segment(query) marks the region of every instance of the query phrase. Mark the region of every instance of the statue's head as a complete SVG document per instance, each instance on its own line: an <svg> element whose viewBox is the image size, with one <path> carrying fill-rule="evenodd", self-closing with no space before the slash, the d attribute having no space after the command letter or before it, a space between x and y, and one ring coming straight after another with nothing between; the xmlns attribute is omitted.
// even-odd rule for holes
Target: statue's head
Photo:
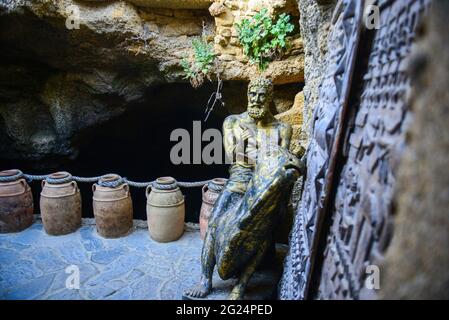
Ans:
<svg viewBox="0 0 449 320"><path fill-rule="evenodd" d="M273 85L272 81L266 78L261 77L251 80L248 87L248 115L254 119L261 119L270 113L270 105L272 101L273 97Z"/></svg>

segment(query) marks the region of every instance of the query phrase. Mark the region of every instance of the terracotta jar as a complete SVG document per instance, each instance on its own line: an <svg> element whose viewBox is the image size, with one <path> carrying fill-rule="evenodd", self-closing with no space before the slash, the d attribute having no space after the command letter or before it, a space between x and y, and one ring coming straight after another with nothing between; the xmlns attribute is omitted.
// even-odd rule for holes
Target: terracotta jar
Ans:
<svg viewBox="0 0 449 320"><path fill-rule="evenodd" d="M42 190L40 200L40 209L44 228L47 234L52 235L62 235L71 233L77 230L81 225L82 212L81 207L81 195L76 182L71 179L71 175L66 172L58 172L50 175L47 179L42 181Z"/></svg>
<svg viewBox="0 0 449 320"><path fill-rule="evenodd" d="M133 224L133 206L128 184L123 182L120 176L111 174L102 177L98 183L93 185L93 208L96 224L97 231L102 237L109 238L118 238L126 235L132 230Z"/></svg>
<svg viewBox="0 0 449 320"><path fill-rule="evenodd" d="M184 231L185 209L184 197L174 179L170 177L161 177L156 180L156 183L153 187L149 186L146 191L147 199L147 219L150 236L154 240L160 242L167 242L174 241L180 238Z"/></svg>
<svg viewBox="0 0 449 320"><path fill-rule="evenodd" d="M204 239L207 231L209 219L212 210L214 205L224 186L227 180L223 178L216 178L207 184L203 186L202 191L202 204L200 212L200 233L201 239Z"/></svg>
<svg viewBox="0 0 449 320"><path fill-rule="evenodd" d="M7 182L0 182L0 233L19 232L29 227L33 221L33 199L31 189L18 169L0 171L0 177L11 180ZM14 178L15 175L18 178Z"/></svg>

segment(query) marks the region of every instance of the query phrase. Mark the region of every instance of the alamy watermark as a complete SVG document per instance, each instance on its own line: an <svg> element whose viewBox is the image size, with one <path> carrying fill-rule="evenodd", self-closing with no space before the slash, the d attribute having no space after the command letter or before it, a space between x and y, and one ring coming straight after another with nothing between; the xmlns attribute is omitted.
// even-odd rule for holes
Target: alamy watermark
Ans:
<svg viewBox="0 0 449 320"><path fill-rule="evenodd" d="M373 290L379 290L380 288L380 268L376 265L368 265L366 268L365 272L367 275L366 279L364 284L366 289Z"/></svg>
<svg viewBox="0 0 449 320"><path fill-rule="evenodd" d="M223 136L222 132L215 128L210 128L202 132L201 121L193 121L193 128L192 133L183 128L178 128L172 131L170 138L170 142L177 142L172 148L170 152L170 159L172 163L176 165L185 164L231 164L237 162L244 162L248 164L255 164L258 158L263 157L265 159L269 158L273 150L273 146L278 144L279 140L279 131L275 129L258 130L257 135L249 129L242 129L241 136L236 136L235 132L231 131ZM204 145L205 141L208 144Z"/></svg>
<svg viewBox="0 0 449 320"><path fill-rule="evenodd" d="M377 30L380 29L380 9L378 5L370 4L369 4L365 6L364 11L363 17L366 29L370 30L375 29Z"/></svg>
<svg viewBox="0 0 449 320"><path fill-rule="evenodd" d="M65 269L65 273L70 275L66 278L65 284L65 288L73 290L74 289L80 289L80 271L78 266L76 265L70 265Z"/></svg>
<svg viewBox="0 0 449 320"><path fill-rule="evenodd" d="M80 11L78 6L76 5L71 5L67 6L66 11L67 17L65 23L66 28L70 30L75 29L80 29Z"/></svg>

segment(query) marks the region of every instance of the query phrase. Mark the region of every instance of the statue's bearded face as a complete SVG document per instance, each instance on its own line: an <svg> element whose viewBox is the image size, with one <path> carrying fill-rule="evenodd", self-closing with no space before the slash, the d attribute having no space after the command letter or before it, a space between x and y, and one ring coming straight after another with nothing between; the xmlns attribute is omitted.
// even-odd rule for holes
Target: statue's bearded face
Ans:
<svg viewBox="0 0 449 320"><path fill-rule="evenodd" d="M248 115L254 119L262 119L269 111L269 100L267 92L267 89L263 87L254 86L249 88L248 95Z"/></svg>

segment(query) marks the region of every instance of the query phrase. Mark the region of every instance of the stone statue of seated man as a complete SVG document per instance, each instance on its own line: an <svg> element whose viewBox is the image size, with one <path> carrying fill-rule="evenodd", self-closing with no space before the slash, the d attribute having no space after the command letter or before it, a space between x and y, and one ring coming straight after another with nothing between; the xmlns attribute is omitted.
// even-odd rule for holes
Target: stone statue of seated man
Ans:
<svg viewBox="0 0 449 320"><path fill-rule="evenodd" d="M273 85L269 79L259 78L251 81L248 87L248 111L238 115L232 115L226 118L223 125L225 155L231 160L230 177L224 189L217 200L212 211L201 255L202 273L199 283L185 292L185 297L202 298L208 295L212 287L212 277L215 266L220 277L225 280L234 277L238 277L238 281L230 294L229 299L242 299L249 280L273 243L273 230L278 222L281 214L288 203L294 181L298 178L301 168L301 164L298 158L288 152L292 131L291 126L277 120L271 113L269 107L273 97Z"/></svg>

